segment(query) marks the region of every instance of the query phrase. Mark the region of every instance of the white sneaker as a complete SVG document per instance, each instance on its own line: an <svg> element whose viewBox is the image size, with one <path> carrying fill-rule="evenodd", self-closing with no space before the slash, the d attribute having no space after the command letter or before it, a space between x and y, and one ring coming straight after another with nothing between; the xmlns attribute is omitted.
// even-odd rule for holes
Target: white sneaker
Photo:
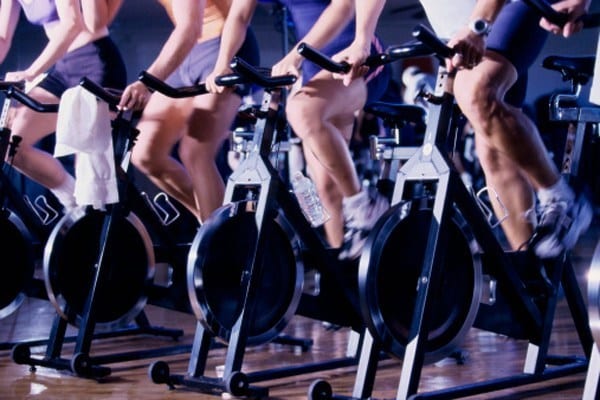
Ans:
<svg viewBox="0 0 600 400"><path fill-rule="evenodd" d="M553 258L558 256L564 251L568 251L574 247L580 235L584 233L589 227L593 216L593 211L590 203L584 195L579 195L572 201L551 200L545 204L540 205L540 214L538 226L534 235L533 244L535 254L542 259Z"/></svg>
<svg viewBox="0 0 600 400"><path fill-rule="evenodd" d="M343 211L345 222L345 228L344 241L338 258L341 260L358 258L361 254L368 235L371 230L381 215L385 213L389 207L389 202L384 196L378 193L372 197L364 190L352 198L343 200Z"/></svg>

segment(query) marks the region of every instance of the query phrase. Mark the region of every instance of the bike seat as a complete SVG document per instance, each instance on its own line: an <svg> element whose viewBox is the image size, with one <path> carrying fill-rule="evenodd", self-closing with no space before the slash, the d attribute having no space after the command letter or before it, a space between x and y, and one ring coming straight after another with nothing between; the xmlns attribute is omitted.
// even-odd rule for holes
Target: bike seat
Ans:
<svg viewBox="0 0 600 400"><path fill-rule="evenodd" d="M547 69L559 71L562 75L565 81L569 80L576 84L586 84L593 75L595 60L595 56L581 56L577 57L555 56L549 56L544 59L542 66Z"/></svg>
<svg viewBox="0 0 600 400"><path fill-rule="evenodd" d="M365 111L381 118L387 123L400 124L409 122L410 123L423 124L426 116L426 110L422 107L414 105L396 103L382 102L374 102L365 106Z"/></svg>

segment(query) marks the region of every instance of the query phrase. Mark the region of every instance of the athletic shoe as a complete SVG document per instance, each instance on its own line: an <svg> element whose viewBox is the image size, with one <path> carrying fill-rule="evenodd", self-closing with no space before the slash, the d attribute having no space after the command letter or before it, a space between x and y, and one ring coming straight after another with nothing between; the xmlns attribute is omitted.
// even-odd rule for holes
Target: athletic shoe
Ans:
<svg viewBox="0 0 600 400"><path fill-rule="evenodd" d="M345 228L344 241L339 256L339 260L351 259L355 259L360 256L369 233L379 218L389 207L389 202L384 196L378 193L371 197L365 190L352 198L343 200L343 211L345 222Z"/></svg>
<svg viewBox="0 0 600 400"><path fill-rule="evenodd" d="M572 201L556 200L552 199L544 204L540 204L540 212L539 223L533 238L532 242L535 254L539 257L543 259L553 258L558 256L563 252L572 249L575 245L578 239L590 226L593 215L593 211L590 203L584 195L579 195Z"/></svg>

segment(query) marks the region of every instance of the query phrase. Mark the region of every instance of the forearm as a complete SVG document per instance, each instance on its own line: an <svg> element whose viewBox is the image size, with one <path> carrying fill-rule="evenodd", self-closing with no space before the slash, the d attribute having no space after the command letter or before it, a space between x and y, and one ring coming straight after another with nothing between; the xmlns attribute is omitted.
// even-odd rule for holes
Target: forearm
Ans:
<svg viewBox="0 0 600 400"><path fill-rule="evenodd" d="M342 31L352 19L355 13L353 0L341 0L337 1L333 0L322 13L308 33L299 42L304 42L315 48L319 49L326 45Z"/></svg>
<svg viewBox="0 0 600 400"><path fill-rule="evenodd" d="M204 14L205 0L177 0L173 5L174 28L161 50L159 54L147 71L158 78L164 80L182 63L193 47L202 33L202 23Z"/></svg>
<svg viewBox="0 0 600 400"><path fill-rule="evenodd" d="M19 18L20 11L20 7L15 0L5 0L0 2L0 62L4 61L11 47L14 35Z"/></svg>
<svg viewBox="0 0 600 400"><path fill-rule="evenodd" d="M79 21L71 21L66 23L61 22L60 28L53 30L52 34L47 44L40 54L26 70L28 76L32 78L48 70L53 65L63 56L66 54L73 41L84 29L83 24Z"/></svg>
<svg viewBox="0 0 600 400"><path fill-rule="evenodd" d="M95 32L106 27L112 23L122 4L123 0L81 0L81 5L84 22L88 31Z"/></svg>
<svg viewBox="0 0 600 400"><path fill-rule="evenodd" d="M477 0L474 7L469 20L483 19L492 23L496 18L507 1L504 0Z"/></svg>
<svg viewBox="0 0 600 400"><path fill-rule="evenodd" d="M228 69L231 61L242 45L245 39L246 32L251 21L257 2L250 0L241 0L233 2L223 28L219 53L215 65L215 70L222 71Z"/></svg>
<svg viewBox="0 0 600 400"><path fill-rule="evenodd" d="M369 46L374 36L378 20L385 4L385 0L355 0L356 18L356 27L355 42L364 46Z"/></svg>
<svg viewBox="0 0 600 400"><path fill-rule="evenodd" d="M187 29L182 27L176 27L171 34L163 46L159 54L152 64L146 69L149 73L164 81L169 75L175 71L189 53L195 44L199 35L195 35Z"/></svg>

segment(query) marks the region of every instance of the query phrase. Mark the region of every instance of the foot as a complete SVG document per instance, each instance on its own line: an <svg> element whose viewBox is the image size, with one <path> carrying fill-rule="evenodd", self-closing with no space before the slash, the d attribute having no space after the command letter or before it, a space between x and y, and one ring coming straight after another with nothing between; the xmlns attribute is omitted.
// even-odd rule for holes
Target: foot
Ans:
<svg viewBox="0 0 600 400"><path fill-rule="evenodd" d="M345 228L344 241L339 256L340 260L356 259L361 255L365 242L370 231L381 216L389 207L389 201L382 195L378 193L371 197L366 191L362 191L356 198L348 199L344 199L343 208L345 223Z"/></svg>
<svg viewBox="0 0 600 400"><path fill-rule="evenodd" d="M541 210L539 223L533 238L532 243L535 254L542 259L554 258L558 256L563 252L572 249L575 245L579 237L589 228L593 215L593 211L590 203L584 195L579 195L574 200L570 201L553 200L541 205Z"/></svg>

